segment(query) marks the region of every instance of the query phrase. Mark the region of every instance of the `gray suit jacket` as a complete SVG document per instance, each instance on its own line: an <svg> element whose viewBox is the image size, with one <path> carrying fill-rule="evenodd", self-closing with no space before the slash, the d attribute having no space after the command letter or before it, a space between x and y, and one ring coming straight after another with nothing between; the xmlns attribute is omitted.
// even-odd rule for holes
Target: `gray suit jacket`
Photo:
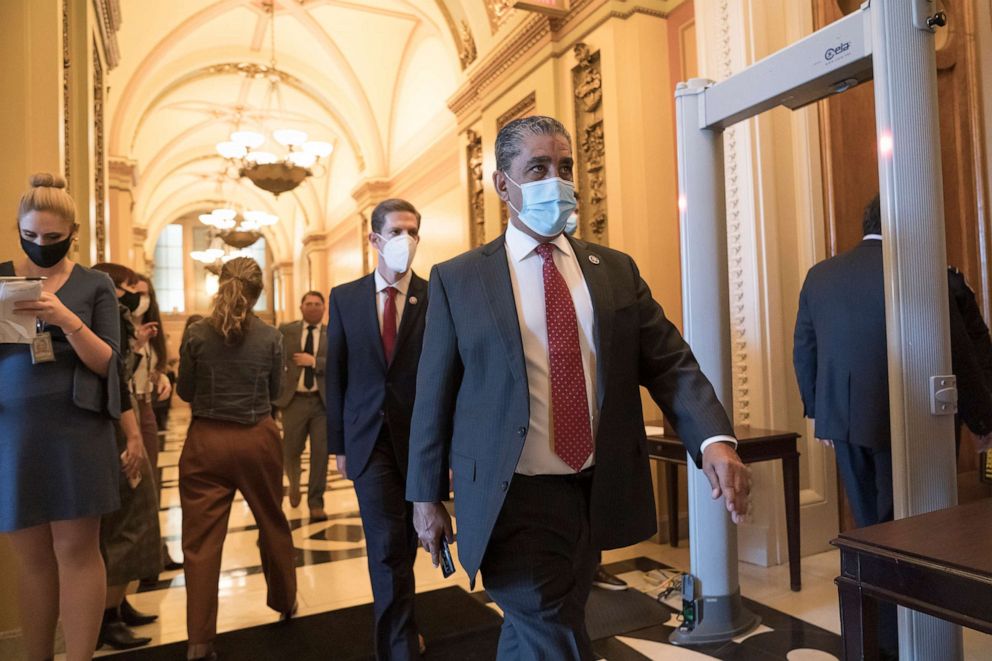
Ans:
<svg viewBox="0 0 992 661"><path fill-rule="evenodd" d="M520 332L504 242L503 237L433 268L430 280L430 299L412 423L406 497L413 502L441 501L448 495L438 488L450 454L456 502L459 559L473 581L520 457L529 424L529 392ZM591 296L594 312L600 418L595 440L595 465L590 504L592 543L600 549L621 547L644 540L656 530L656 519L639 387L645 386L680 434L689 453L699 464L702 442L713 435L734 434L727 415L684 340L654 300L631 257L617 251L571 240Z"/></svg>
<svg viewBox="0 0 992 661"><path fill-rule="evenodd" d="M281 325L279 329L283 336L283 381L280 395L273 403L276 407L285 408L290 403L298 385L302 368L296 365L293 360L293 354L301 352L303 334L305 330L304 322L300 320ZM316 356L315 379L322 402L326 403L325 392L326 340L326 325L322 324L314 331L315 341L319 342Z"/></svg>

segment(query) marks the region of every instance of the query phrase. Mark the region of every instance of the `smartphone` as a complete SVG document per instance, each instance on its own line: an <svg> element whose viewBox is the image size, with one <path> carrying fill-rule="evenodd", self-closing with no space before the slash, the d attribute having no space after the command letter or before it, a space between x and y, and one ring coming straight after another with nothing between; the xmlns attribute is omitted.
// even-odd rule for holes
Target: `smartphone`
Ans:
<svg viewBox="0 0 992 661"><path fill-rule="evenodd" d="M440 553L440 564L444 578L447 578L456 572L455 567L447 540L442 537L442 547Z"/></svg>

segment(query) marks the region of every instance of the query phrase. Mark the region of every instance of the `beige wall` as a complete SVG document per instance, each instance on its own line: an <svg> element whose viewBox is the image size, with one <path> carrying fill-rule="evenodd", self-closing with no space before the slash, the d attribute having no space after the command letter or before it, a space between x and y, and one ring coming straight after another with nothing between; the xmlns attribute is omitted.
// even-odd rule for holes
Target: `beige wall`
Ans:
<svg viewBox="0 0 992 661"><path fill-rule="evenodd" d="M15 218L18 201L27 188L29 174L40 171L62 173L62 152L60 146L62 115L62 68L61 19L58 3L23 0L4 0L0 5L0 25L4 25L0 48L0 88L7 91L7 101L0 105L0 144L4 145L4 158L0 160L0 262L20 256Z"/></svg>

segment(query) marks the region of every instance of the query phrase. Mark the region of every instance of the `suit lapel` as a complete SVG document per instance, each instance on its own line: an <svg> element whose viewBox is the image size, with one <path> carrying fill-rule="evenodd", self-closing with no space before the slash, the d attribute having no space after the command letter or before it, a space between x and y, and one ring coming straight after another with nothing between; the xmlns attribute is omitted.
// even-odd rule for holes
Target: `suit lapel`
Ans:
<svg viewBox="0 0 992 661"><path fill-rule="evenodd" d="M613 295L606 269L601 263L602 259L589 245L570 238L570 242L577 258L591 297L595 318L594 334L597 347L597 398L601 408L606 388L606 377L613 333L614 311Z"/></svg>
<svg viewBox="0 0 992 661"><path fill-rule="evenodd" d="M489 306L492 312L498 332L509 360L510 367L516 379L526 381L522 342L503 235L486 246L483 250L483 257L478 263L479 273Z"/></svg>
<svg viewBox="0 0 992 661"><path fill-rule="evenodd" d="M374 273L367 276L367 281L361 291L362 300L360 305L364 308L365 322L368 332L362 333L373 344L372 351L378 357L378 361L383 371L387 370L387 365L382 344L382 336L378 318L377 301L377 296Z"/></svg>
<svg viewBox="0 0 992 661"><path fill-rule="evenodd" d="M427 283L414 273L411 278L401 319L394 351L394 358L391 364L395 362L395 358L403 348L405 342L419 318L424 312L427 290Z"/></svg>

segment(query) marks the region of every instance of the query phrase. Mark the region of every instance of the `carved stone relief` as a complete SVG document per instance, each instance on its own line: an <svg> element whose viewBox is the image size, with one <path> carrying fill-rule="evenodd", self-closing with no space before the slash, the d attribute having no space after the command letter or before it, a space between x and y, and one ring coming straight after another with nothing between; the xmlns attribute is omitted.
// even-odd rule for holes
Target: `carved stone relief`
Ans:
<svg viewBox="0 0 992 661"><path fill-rule="evenodd" d="M514 10L510 0L485 0L485 5L490 24L491 33L495 34L498 29L504 25L513 13Z"/></svg>
<svg viewBox="0 0 992 661"><path fill-rule="evenodd" d="M459 46L459 57L462 69L464 69L473 62L474 62L477 56L477 48L468 23L462 19L458 36Z"/></svg>
<svg viewBox="0 0 992 661"><path fill-rule="evenodd" d="M470 226L469 233L472 247L477 247L483 245L486 239L483 176L483 156L481 135L469 129L466 133L467 143L467 164Z"/></svg>
<svg viewBox="0 0 992 661"><path fill-rule="evenodd" d="M502 129L505 125L514 120L520 118L533 114L536 108L536 92L531 92L530 94L501 115L497 118L497 130ZM508 222L508 214L506 204L500 204L501 231L505 230Z"/></svg>
<svg viewBox="0 0 992 661"><path fill-rule="evenodd" d="M580 42L573 48L578 63L572 70L576 134L579 149L578 156L577 189L579 221L578 235L589 241L602 244L606 242L608 224L606 182L605 145L602 106L602 82L599 52L590 53L587 45Z"/></svg>

